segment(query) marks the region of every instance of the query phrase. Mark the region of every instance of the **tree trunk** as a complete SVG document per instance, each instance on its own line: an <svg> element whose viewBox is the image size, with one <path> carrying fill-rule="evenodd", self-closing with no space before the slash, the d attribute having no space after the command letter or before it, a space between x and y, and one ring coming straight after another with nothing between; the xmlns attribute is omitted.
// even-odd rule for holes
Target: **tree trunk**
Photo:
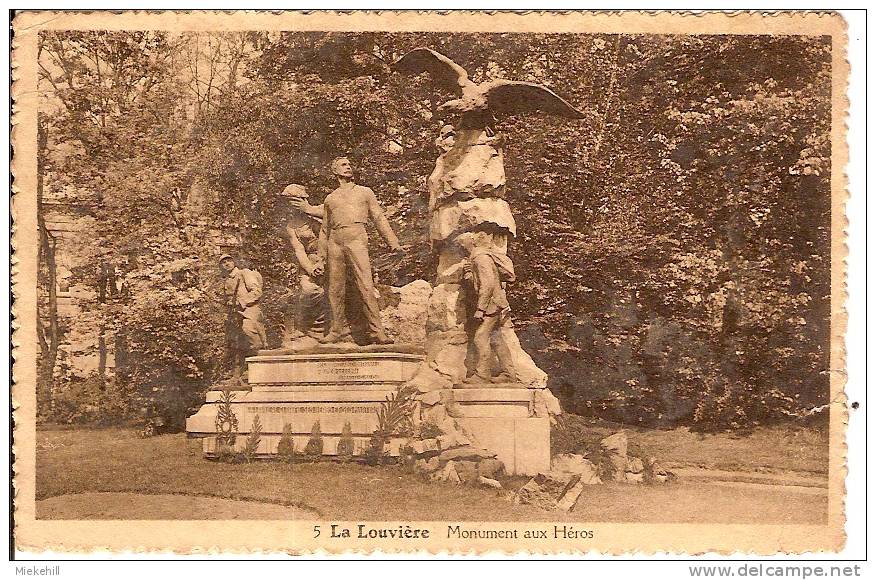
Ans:
<svg viewBox="0 0 876 580"><path fill-rule="evenodd" d="M51 412L53 405L53 377L61 338L58 319L56 245L54 238L46 227L43 200L43 188L46 144L48 131L44 119L38 121L38 164L37 187L37 212L39 236L39 250L38 255L39 263L38 272L39 282L47 289L47 303L45 311L41 311L39 298L37 302L37 314L39 331L40 356L38 370L38 380L37 399L40 416Z"/></svg>
<svg viewBox="0 0 876 580"><path fill-rule="evenodd" d="M105 334L105 329L101 327L98 338L98 378L100 390L104 390L106 385L106 374L107 352Z"/></svg>
<svg viewBox="0 0 876 580"><path fill-rule="evenodd" d="M114 342L114 347L113 351L115 362L115 375L116 381L123 383L127 380L128 370L127 335L124 325L116 331Z"/></svg>

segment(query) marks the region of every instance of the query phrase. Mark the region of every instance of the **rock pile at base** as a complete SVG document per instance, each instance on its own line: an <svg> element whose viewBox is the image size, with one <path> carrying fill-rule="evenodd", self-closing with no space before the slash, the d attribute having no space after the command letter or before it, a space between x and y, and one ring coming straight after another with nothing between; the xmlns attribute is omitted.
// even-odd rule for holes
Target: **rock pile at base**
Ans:
<svg viewBox="0 0 876 580"><path fill-rule="evenodd" d="M497 479L505 474L505 467L502 461L498 460L495 453L475 445L473 439L453 418L445 416L436 427L440 434L433 437L410 440L402 451L407 457L414 470L429 477L430 480L457 483L479 484L489 487L498 488L502 487Z"/></svg>
<svg viewBox="0 0 876 580"><path fill-rule="evenodd" d="M481 484L490 487L501 488L501 484L495 479L505 474L505 466L491 451L467 444L443 449L439 438L413 441L408 448L414 453L413 468L418 472L428 476L430 480L457 483Z"/></svg>
<svg viewBox="0 0 876 580"><path fill-rule="evenodd" d="M514 502L533 505L542 509L549 511L557 510L570 511L577 502L585 486L580 475L557 471L550 471L538 474L520 489L514 498Z"/></svg>
<svg viewBox="0 0 876 580"><path fill-rule="evenodd" d="M642 483L665 483L672 480L675 476L661 467L654 457L644 459L628 456L628 440L625 432L619 432L601 440L598 451L591 454L591 459L577 454L560 454L553 457L550 471L539 473L517 491L513 499L515 503L532 505L548 511L570 511L574 508L587 485L594 485L609 481L635 484Z"/></svg>
<svg viewBox="0 0 876 580"><path fill-rule="evenodd" d="M673 479L675 475L661 467L656 458L650 457L644 459L628 455L628 441L626 433L621 431L603 439L600 443L599 453L600 459L599 471L602 478L608 481L631 483L665 483Z"/></svg>
<svg viewBox="0 0 876 580"><path fill-rule="evenodd" d="M602 482L597 472L596 466L589 460L580 455L572 454L560 454L551 459L551 472L566 473L579 476L585 485L601 484Z"/></svg>

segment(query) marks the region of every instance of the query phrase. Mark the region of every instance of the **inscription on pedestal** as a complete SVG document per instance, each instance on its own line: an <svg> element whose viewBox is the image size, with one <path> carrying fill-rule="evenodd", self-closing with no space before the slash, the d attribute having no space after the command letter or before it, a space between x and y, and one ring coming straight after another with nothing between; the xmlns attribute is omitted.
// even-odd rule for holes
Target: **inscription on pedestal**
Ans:
<svg viewBox="0 0 876 580"><path fill-rule="evenodd" d="M401 353L359 353L353 354L272 355L252 357L248 359L248 377L250 385L317 385L332 384L336 385L355 384L400 384L412 377L423 358L421 355Z"/></svg>
<svg viewBox="0 0 876 580"><path fill-rule="evenodd" d="M376 413L380 406L380 402L338 403L302 402L304 403L291 403L243 404L237 405L235 411L238 415L242 432L246 431L257 414L263 427L263 433L281 433L285 425L289 425L293 434L309 434L315 422L320 421L321 431L325 434L341 434L345 423L349 423L354 434L361 435L370 435L377 428L377 418Z"/></svg>
<svg viewBox="0 0 876 580"><path fill-rule="evenodd" d="M356 405L311 404L307 405L291 406L274 405L270 406L246 406L247 412L254 414L262 414L273 413L286 414L309 413L340 413L344 414L367 413L371 413L375 412L374 406L366 404Z"/></svg>
<svg viewBox="0 0 876 580"><path fill-rule="evenodd" d="M376 372L380 366L380 362L373 360L357 360L351 361L334 360L330 361L318 361L316 365L319 372L325 374L335 380L354 379L358 381L376 381L381 378Z"/></svg>

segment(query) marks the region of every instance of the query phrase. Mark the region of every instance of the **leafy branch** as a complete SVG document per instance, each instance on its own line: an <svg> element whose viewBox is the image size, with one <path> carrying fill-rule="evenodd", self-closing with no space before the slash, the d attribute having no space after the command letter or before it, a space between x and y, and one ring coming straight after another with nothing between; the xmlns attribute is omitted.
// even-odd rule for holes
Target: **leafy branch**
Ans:
<svg viewBox="0 0 876 580"><path fill-rule="evenodd" d="M379 437L400 436L410 435L413 431L413 415L416 403L416 390L409 386L403 386L395 393L390 393L377 411L378 426L375 435Z"/></svg>

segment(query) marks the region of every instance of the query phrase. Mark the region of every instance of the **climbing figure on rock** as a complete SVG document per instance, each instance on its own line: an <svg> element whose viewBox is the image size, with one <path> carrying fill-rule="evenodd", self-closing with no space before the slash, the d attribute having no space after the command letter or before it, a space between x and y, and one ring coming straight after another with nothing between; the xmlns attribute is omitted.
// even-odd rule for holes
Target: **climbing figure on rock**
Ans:
<svg viewBox="0 0 876 580"><path fill-rule="evenodd" d="M464 382L469 383L514 383L517 379L512 355L501 335L502 329L512 329L510 310L504 286L516 279L513 264L509 257L494 245L491 232L480 230L461 234L456 240L466 255L463 265L464 276L471 298L469 306L473 310L470 320L472 345L475 357L474 370L469 373ZM494 353L502 370L496 375L492 375L492 357Z"/></svg>

